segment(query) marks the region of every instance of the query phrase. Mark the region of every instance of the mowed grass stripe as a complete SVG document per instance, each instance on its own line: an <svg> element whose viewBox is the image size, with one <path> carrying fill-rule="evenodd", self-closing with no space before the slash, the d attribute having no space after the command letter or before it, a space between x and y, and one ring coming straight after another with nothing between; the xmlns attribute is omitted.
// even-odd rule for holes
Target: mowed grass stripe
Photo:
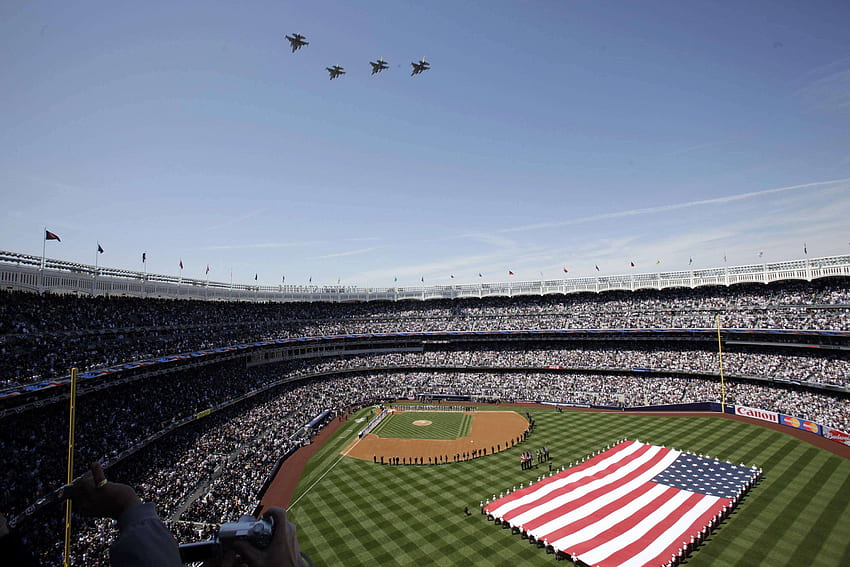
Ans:
<svg viewBox="0 0 850 567"><path fill-rule="evenodd" d="M431 507L421 507L417 503L438 501L451 481L436 483L405 473L416 471L415 467L393 467L376 465L377 470L383 468L386 474L379 475L386 483L380 488L388 492L407 494L407 505L403 502L387 502L379 496L380 491L374 491L374 497L364 497L362 488L341 486L333 487L336 494L333 499L324 503L341 510L339 522L348 526L358 525L362 536L355 546L348 541L348 534L343 538L337 538L332 530L327 531L322 547L349 547L349 554L341 554L347 564L361 565L383 560L392 564L422 563L427 564L448 564L438 559L453 556L447 549L460 543L445 535L453 530L453 524L465 518L458 507L453 522L437 521L433 516L435 510ZM346 471L347 483L360 474L363 465ZM350 503L342 504L341 500L346 498L344 491L354 494ZM298 512L309 516L311 512L305 509ZM305 552L315 558L304 544ZM307 530L299 525L300 532ZM361 484L362 480L350 483ZM368 553L364 549L375 550Z"/></svg>
<svg viewBox="0 0 850 567"><path fill-rule="evenodd" d="M736 559L746 556L772 523L776 512L781 506L782 499L794 496L787 489L787 484L796 477L798 466L805 461L805 449L812 446L798 447L793 444L787 444L782 440L766 447L774 450L765 454L758 464L764 469L764 477L744 503L734 517L727 523L734 524L738 523L740 518L747 518L747 528L759 532L753 537L748 539L746 544L735 551ZM719 562L729 557L727 549L735 539L735 531L719 531L711 538L720 545L711 546L709 555L714 555ZM763 548L759 551L765 555L770 551ZM779 538L782 534L772 534L772 537ZM790 469L791 475L787 474ZM753 515L754 511L759 513Z"/></svg>
<svg viewBox="0 0 850 567"><path fill-rule="evenodd" d="M812 475L804 485L800 486L800 474L817 454L818 450L813 448L801 453L779 478L772 479L772 485L764 491L768 496L758 494L762 498L762 502L771 518L770 522L765 528L760 537L753 541L748 550L742 555L741 560L752 565L759 561L764 561L765 557L773 553L783 534L789 530L791 523L801 522L801 510L806 510L810 499L810 490L816 488L811 485L811 481L816 479L818 475ZM831 462L826 460L824 464Z"/></svg>
<svg viewBox="0 0 850 567"><path fill-rule="evenodd" d="M812 494L812 504L822 510L819 515L808 523L809 529L803 538L810 543L810 547L806 548L799 547L790 559L793 564L805 564L810 556L835 551L836 555L835 560L840 561L841 541L828 541L829 537L822 537L835 533L831 529L846 511L850 503L850 499L841 500L840 495L850 493L850 475L833 479L838 481L844 480L839 484L831 478ZM830 475L835 478L840 472L840 467L836 465L832 469ZM835 492L829 489L835 487ZM799 528L805 528L805 523ZM828 464L835 461L827 461Z"/></svg>
<svg viewBox="0 0 850 567"><path fill-rule="evenodd" d="M472 419L472 416L468 414L462 414L462 418L459 425L457 433L456 438L460 438L465 436L468 434Z"/></svg>
<svg viewBox="0 0 850 567"><path fill-rule="evenodd" d="M403 412L389 415L371 432L382 438L423 439L452 440L468 435L471 417L463 413L457 412ZM413 425L417 421L430 421L431 425Z"/></svg>
<svg viewBox="0 0 850 567"><path fill-rule="evenodd" d="M803 562L814 565L846 565L850 554L850 462L784 434L745 423L711 417L669 418L567 411L562 414L535 408L531 412L538 425L528 441L501 453L465 463L430 466L386 466L345 458L290 511L290 519L297 524L300 543L316 564L375 565L539 564L553 560L544 551L486 521L478 512L479 501L547 473L546 463L531 471L519 470L518 453L548 444L556 466L566 465L623 437L674 447L765 468L765 477L707 543L688 559L689 567L744 564L788 565ZM298 491L315 481L339 456L339 451L355 438L343 428L311 461ZM472 516L463 516L463 506L469 506ZM762 549L756 560L749 550ZM787 524L776 520L778 516L787 516Z"/></svg>

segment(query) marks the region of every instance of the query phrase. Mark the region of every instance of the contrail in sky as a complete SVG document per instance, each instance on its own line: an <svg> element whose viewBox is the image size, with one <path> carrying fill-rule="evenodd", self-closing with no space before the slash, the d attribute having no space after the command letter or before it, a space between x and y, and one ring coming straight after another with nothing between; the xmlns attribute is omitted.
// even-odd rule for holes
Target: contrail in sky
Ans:
<svg viewBox="0 0 850 567"><path fill-rule="evenodd" d="M850 178L845 178L834 180L826 181L769 189L716 198L653 207L649 207L596 215L556 222L535 224L496 230L497 233L503 233L518 232L551 228L587 223L601 220L619 218L677 210L707 205L723 204L755 197L807 188L850 182Z"/></svg>

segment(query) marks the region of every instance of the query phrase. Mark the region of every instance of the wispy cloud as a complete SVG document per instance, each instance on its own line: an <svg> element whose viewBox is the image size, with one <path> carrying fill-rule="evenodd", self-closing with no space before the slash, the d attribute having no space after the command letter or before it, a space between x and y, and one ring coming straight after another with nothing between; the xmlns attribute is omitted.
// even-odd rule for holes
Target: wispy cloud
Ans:
<svg viewBox="0 0 850 567"><path fill-rule="evenodd" d="M803 184L769 189L710 199L635 209L589 216L549 223L540 223L496 230L500 233L506 233L530 231L582 224L604 220L667 212L710 205L719 205L767 195L787 192L818 187L832 186L837 184L846 183L850 189L850 178Z"/></svg>
<svg viewBox="0 0 850 567"><path fill-rule="evenodd" d="M690 153L699 151L710 147L714 147L718 146L722 144L722 142L709 142L707 143L693 145L678 149L668 152L661 154L661 157L671 157L678 156Z"/></svg>
<svg viewBox="0 0 850 567"><path fill-rule="evenodd" d="M377 237L357 237L355 238L350 238L343 240L346 242L373 242L381 240Z"/></svg>
<svg viewBox="0 0 850 567"><path fill-rule="evenodd" d="M85 187L52 179L45 178L40 176L24 175L22 177L35 185L43 187L48 187L61 192L72 193L90 193L93 189Z"/></svg>
<svg viewBox="0 0 850 567"><path fill-rule="evenodd" d="M210 250L220 250L265 249L281 248L327 246L331 242L319 240L320 241L300 241L278 242L267 242L253 243L213 245L204 247L201 249ZM351 255L356 254L363 253L380 248L385 246L378 246L365 249L357 250L349 252L345 252L323 256L319 256L319 258L326 258ZM334 245L340 242L352 242L377 241L379 238L371 237L366 238L357 238L337 240L333 241Z"/></svg>
<svg viewBox="0 0 850 567"><path fill-rule="evenodd" d="M315 258L318 259L336 258L341 257L352 256L364 254L378 250L385 247L380 246L376 247L372 247L342 252L318 256Z"/></svg>
<svg viewBox="0 0 850 567"><path fill-rule="evenodd" d="M480 270L478 266L486 266L494 261L494 255L467 255L447 258L439 260L399 266L394 269L379 269L366 271L353 275L350 279L358 281L387 282L391 283L396 276L403 282L409 282L414 279L418 282L421 277L425 277L427 283L436 280L449 280L451 274L461 269L468 271Z"/></svg>
<svg viewBox="0 0 850 567"><path fill-rule="evenodd" d="M240 216L230 219L218 224L206 227L205 231L219 230L219 229L238 224L250 219L258 216L267 209L257 209L257 210L249 212Z"/></svg>
<svg viewBox="0 0 850 567"><path fill-rule="evenodd" d="M850 112L850 57L844 57L828 64L817 67L806 74L802 80L806 83L796 91L796 95L800 97L815 109L824 111L844 113Z"/></svg>
<svg viewBox="0 0 850 567"><path fill-rule="evenodd" d="M305 246L313 244L308 242L267 242L265 243L237 244L229 245L216 245L204 247L203 249L210 250L228 250L251 249L284 248L296 247L301 246Z"/></svg>
<svg viewBox="0 0 850 567"><path fill-rule="evenodd" d="M460 235L461 237L473 240L503 249L509 250L516 249L518 245L516 241L497 234L482 232L478 232L474 233L468 233Z"/></svg>

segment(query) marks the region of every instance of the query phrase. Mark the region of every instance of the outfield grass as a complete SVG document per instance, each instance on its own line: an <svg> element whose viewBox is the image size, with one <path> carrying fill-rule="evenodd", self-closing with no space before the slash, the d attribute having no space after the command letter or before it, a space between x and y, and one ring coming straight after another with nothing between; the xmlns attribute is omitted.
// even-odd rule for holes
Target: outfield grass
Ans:
<svg viewBox="0 0 850 567"><path fill-rule="evenodd" d="M454 440L467 435L471 421L471 416L460 412L417 412L396 413L384 418L372 433L383 438L402 438ZM424 426L417 426L412 423L419 420L431 421L432 425Z"/></svg>
<svg viewBox="0 0 850 567"><path fill-rule="evenodd" d="M786 434L745 423L713 417L659 417L577 412L556 413L543 409L532 411L537 427L528 441L512 449L474 461L436 466L381 466L365 461L340 457L339 452L355 437L359 425L349 421L308 464L290 507L290 519L296 523L302 549L319 565L530 565L554 562L553 556L496 526L477 512L480 500L543 474L544 470L520 471L518 464L518 452L548 444L555 465L565 465L624 437L763 467L765 476L729 518L714 533L688 560L689 567L728 565L795 565L850 566L850 462ZM468 506L474 515L465 518L463 506Z"/></svg>

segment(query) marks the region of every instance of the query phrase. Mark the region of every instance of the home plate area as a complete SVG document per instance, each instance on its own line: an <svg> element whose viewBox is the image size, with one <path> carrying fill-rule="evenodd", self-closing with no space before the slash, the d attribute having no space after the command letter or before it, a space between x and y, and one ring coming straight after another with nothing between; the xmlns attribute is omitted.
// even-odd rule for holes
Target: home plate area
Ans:
<svg viewBox="0 0 850 567"><path fill-rule="evenodd" d="M709 535L715 526L726 517L762 475L759 468L732 464L708 457L635 441L625 440L587 458L574 466L485 502L481 511L498 524L562 558L568 557L580 566L659 566L676 565Z"/></svg>

